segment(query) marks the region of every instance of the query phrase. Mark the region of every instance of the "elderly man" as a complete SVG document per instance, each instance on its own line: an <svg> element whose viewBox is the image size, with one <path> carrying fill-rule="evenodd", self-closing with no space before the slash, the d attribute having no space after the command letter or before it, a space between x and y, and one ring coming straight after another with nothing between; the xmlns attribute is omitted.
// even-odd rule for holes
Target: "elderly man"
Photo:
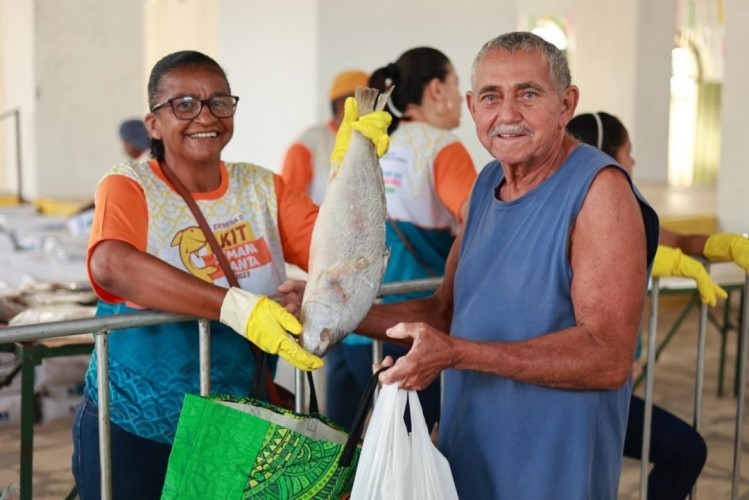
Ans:
<svg viewBox="0 0 749 500"><path fill-rule="evenodd" d="M635 190L627 173L608 156L571 138L564 132L578 102L578 89L571 84L567 61L561 51L531 33L509 33L487 42L475 59L467 103L483 146L497 159L482 170L472 194L467 222L451 253L443 285L433 298L374 307L358 331L377 337L387 328L387 338L413 344L409 354L380 376L383 383L398 383L402 388L421 389L447 368L439 446L449 460L461 499L597 499L616 498L631 386L630 374L650 266L657 246L658 218Z"/></svg>

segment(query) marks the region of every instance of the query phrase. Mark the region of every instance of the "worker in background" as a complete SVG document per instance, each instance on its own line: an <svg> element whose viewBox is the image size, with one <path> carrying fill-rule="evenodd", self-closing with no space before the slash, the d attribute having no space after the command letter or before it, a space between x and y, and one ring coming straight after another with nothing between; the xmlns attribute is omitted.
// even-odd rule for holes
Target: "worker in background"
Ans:
<svg viewBox="0 0 749 500"><path fill-rule="evenodd" d="M327 123L316 125L305 130L290 147L286 154L281 173L282 178L287 185L310 196L315 204L319 205L322 201L327 183L329 170L330 155L333 149L336 133L343 119L344 111L344 105L346 98L354 95L357 86L367 87L369 75L363 71L355 70L348 70L337 75L332 83L328 95L331 107L332 117Z"/></svg>
<svg viewBox="0 0 749 500"><path fill-rule="evenodd" d="M143 120L139 119L130 119L122 122L119 129L119 135L122 142L123 150L129 159L141 161L148 160L149 150L149 143L150 139Z"/></svg>

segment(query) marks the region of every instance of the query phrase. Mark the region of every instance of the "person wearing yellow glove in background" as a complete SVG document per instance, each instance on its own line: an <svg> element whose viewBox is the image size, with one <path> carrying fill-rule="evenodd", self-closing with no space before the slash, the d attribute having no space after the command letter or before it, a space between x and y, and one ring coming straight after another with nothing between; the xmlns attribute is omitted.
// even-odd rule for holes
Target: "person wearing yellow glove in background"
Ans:
<svg viewBox="0 0 749 500"><path fill-rule="evenodd" d="M658 277L677 276L695 279L702 302L707 304L712 307L716 305L717 301L716 296L725 299L727 295L726 291L714 282L703 265L698 261L686 255L678 248L674 248L659 244L652 270L652 277Z"/></svg>
<svg viewBox="0 0 749 500"><path fill-rule="evenodd" d="M281 177L253 164L223 162L220 155L233 136L234 115L239 98L233 95L223 69L214 59L193 50L167 54L153 67L148 84L149 112L144 119L151 139L151 161L129 161L112 167L99 184L87 260L90 281L100 299L97 314L101 316L153 309L211 319L211 384L213 393L249 396L255 359L251 343L307 371L322 367L322 360L304 351L290 334L300 334L302 327L294 316L301 302L301 283L285 282L285 261L307 269L311 236L318 210L307 195L286 187ZM110 421L114 495L119 498L159 498L185 392L199 393L198 329L196 320L112 331L109 338ZM81 498L99 497L97 368L95 353L86 376L83 400L75 417L73 471ZM170 171L194 197L234 271L240 287L231 287L190 210L164 173ZM278 358L269 356L268 365L273 372ZM268 297L279 293L284 296L278 304Z"/></svg>
<svg viewBox="0 0 749 500"><path fill-rule="evenodd" d="M719 233L707 236L702 252L705 257L712 262L719 262L732 261L744 269L745 272L749 273L749 240L746 234L724 233Z"/></svg>
<svg viewBox="0 0 749 500"><path fill-rule="evenodd" d="M659 406L653 404L651 425L652 433L649 459L653 466L648 477L648 498L684 498L688 496L706 461L707 451L705 441L691 425ZM712 261L732 260L749 272L749 247L747 240L738 235L727 234L705 235L680 235L660 227L659 244L652 268L652 277L678 276L695 279L702 302L714 307L717 297L726 298L726 292L712 280L704 266L690 255L703 256ZM627 130L617 118L605 112L580 114L567 124L567 131L576 138L603 151L613 158L631 174L635 163L630 152L632 148ZM633 394L630 401L628 421L623 454L629 458L641 459L642 453L644 410L644 400ZM640 366L636 359L635 366Z"/></svg>

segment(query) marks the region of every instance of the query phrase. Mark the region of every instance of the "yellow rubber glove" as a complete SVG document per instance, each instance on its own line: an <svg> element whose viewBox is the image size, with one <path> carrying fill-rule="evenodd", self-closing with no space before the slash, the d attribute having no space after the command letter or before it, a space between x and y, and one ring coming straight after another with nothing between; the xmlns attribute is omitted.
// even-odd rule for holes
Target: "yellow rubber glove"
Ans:
<svg viewBox="0 0 749 500"><path fill-rule="evenodd" d="M392 117L388 112L382 111L377 111L365 115L361 117L356 121L351 124L352 128L371 140L375 146L378 157L382 157L387 151L389 147L389 138L387 130L392 121Z"/></svg>
<svg viewBox="0 0 749 500"><path fill-rule="evenodd" d="M718 233L708 237L703 252L704 256L709 260L714 262L719 261L732 261L743 268L749 274L749 239L744 235L732 233Z"/></svg>
<svg viewBox="0 0 749 500"><path fill-rule="evenodd" d="M713 281L702 264L697 260L683 254L680 249L659 245L656 253L652 270L653 277L678 276L694 279L696 281L698 289L702 302L710 305L711 307L716 305L717 297L726 298L728 293Z"/></svg>
<svg viewBox="0 0 749 500"><path fill-rule="evenodd" d="M358 119L358 104L355 98L351 97L346 99L344 106L344 117L338 129L333 150L330 157L331 163L341 164L349 145L352 132L352 123Z"/></svg>
<svg viewBox="0 0 749 500"><path fill-rule="evenodd" d="M352 130L356 130L373 142L379 158L386 153L389 146L389 137L386 132L392 120L390 114L384 111L373 112L359 117L357 100L350 96L345 102L344 109L344 117L336 135L335 144L330 158L331 162L340 165L349 146Z"/></svg>
<svg viewBox="0 0 749 500"><path fill-rule="evenodd" d="M232 286L227 293L221 307L220 321L244 336L264 351L273 354L277 354L299 369L308 371L315 370L323 366L323 360L307 352L289 336L289 332L298 335L302 332L302 326L295 317L277 303L265 296L254 294Z"/></svg>

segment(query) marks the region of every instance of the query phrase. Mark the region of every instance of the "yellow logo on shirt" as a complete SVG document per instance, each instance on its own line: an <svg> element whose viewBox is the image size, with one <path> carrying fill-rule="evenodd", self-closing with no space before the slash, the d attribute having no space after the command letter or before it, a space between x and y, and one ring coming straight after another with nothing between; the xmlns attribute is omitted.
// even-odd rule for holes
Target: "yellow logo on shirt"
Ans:
<svg viewBox="0 0 749 500"><path fill-rule="evenodd" d="M229 262L231 268L239 280L250 275L251 270L271 263L272 259L271 252L266 240L263 236L256 239L250 224L246 221L239 219L225 223L217 224L218 230L214 232L217 240ZM207 282L211 283L224 276L223 271L200 227L192 226L178 232L172 240L171 246L179 246L179 253L181 261L188 272ZM195 262L202 262L202 267Z"/></svg>
<svg viewBox="0 0 749 500"><path fill-rule="evenodd" d="M198 227L193 226L178 232L174 237L170 246L179 246L179 253L182 263L189 272L199 278L210 283L214 282L211 276L218 271L218 268L210 264L202 267L196 265L193 260L193 256L199 257L199 252L205 248L205 254L213 257L210 247L202 230ZM205 264L206 260L204 255L201 259Z"/></svg>

